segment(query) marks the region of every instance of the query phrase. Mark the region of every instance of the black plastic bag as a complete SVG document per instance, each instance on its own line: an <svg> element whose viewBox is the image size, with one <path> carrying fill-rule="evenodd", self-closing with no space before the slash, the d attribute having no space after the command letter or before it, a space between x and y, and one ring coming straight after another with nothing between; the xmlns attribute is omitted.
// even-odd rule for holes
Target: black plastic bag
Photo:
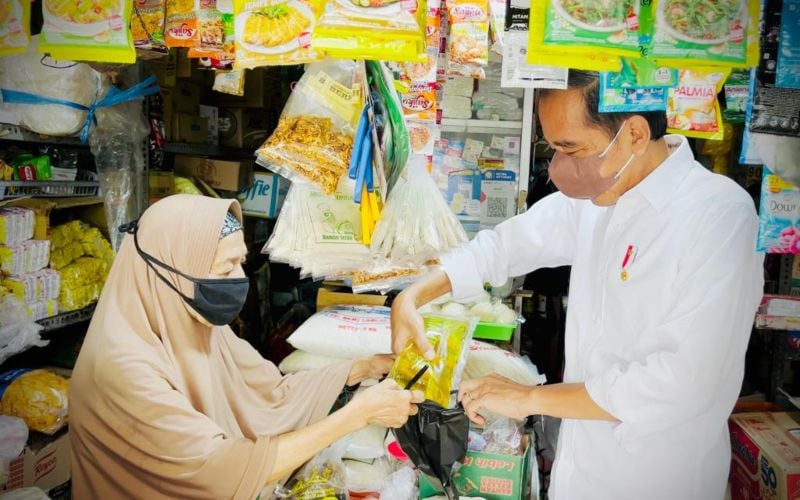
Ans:
<svg viewBox="0 0 800 500"><path fill-rule="evenodd" d="M451 480L455 465L463 463L467 451L469 427L469 421L461 405L451 409L445 409L434 403L427 401L419 405L419 413L411 417L403 427L395 430L394 433L402 449L421 472L428 476L434 486L440 485L448 498L459 498Z"/></svg>

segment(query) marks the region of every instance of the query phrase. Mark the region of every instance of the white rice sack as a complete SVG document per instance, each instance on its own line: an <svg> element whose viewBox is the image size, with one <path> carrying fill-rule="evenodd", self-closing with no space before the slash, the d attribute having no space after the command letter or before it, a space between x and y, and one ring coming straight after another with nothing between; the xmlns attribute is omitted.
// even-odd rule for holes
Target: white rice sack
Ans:
<svg viewBox="0 0 800 500"><path fill-rule="evenodd" d="M5 500L50 500L50 497L41 489L37 487L28 487L24 488L16 489L6 493L0 493L0 499Z"/></svg>
<svg viewBox="0 0 800 500"><path fill-rule="evenodd" d="M371 463L348 460L344 460L345 467L347 471L347 486L349 491L354 492L376 492L380 490L383 485L392 473L392 469L387 459L378 459Z"/></svg>
<svg viewBox="0 0 800 500"><path fill-rule="evenodd" d="M335 306L316 313L299 327L288 339L289 344L298 349L318 355L351 359L362 358L377 354L391 354L390 308L383 306Z"/></svg>
<svg viewBox="0 0 800 500"><path fill-rule="evenodd" d="M367 461L371 461L385 456L384 441L387 431L386 427L372 424L348 436L347 441L347 447L343 458L348 459Z"/></svg>
<svg viewBox="0 0 800 500"><path fill-rule="evenodd" d="M463 380L471 380L487 376L494 373L498 374L520 384L529 385L538 385L546 383L546 377L539 373L535 365L526 357L505 350L491 344L473 340L470 346L469 353L463 375Z"/></svg>
<svg viewBox="0 0 800 500"><path fill-rule="evenodd" d="M323 368L347 361L347 359L319 355L306 352L301 350L297 350L289 355L280 363L279 368L282 373L287 374L291 374L303 371L313 370Z"/></svg>

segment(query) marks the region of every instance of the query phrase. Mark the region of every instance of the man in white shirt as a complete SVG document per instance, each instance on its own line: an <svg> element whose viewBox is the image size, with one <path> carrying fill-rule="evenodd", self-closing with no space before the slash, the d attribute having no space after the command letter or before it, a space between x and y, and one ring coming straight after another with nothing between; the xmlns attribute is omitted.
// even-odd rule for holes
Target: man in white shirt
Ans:
<svg viewBox="0 0 800 500"><path fill-rule="evenodd" d="M730 444L726 422L740 391L749 333L763 290L763 256L755 251L757 220L753 200L733 180L711 173L696 162L686 138L666 135L665 113L599 114L597 74L571 71L569 89L543 93L539 109L544 137L555 151L549 174L560 191L541 200L526 212L489 231L481 232L470 244L443 258L443 269L410 287L396 298L392 309L393 347L397 352L412 338L428 357L432 356L416 308L451 290L455 300L468 301L479 295L486 281L494 285L543 267L572 266L565 343L564 383L535 387L521 386L496 375L462 384L459 395L471 420L482 423L481 411L519 418L540 413L563 419L549 494L554 500L596 499L723 499L730 462Z"/></svg>

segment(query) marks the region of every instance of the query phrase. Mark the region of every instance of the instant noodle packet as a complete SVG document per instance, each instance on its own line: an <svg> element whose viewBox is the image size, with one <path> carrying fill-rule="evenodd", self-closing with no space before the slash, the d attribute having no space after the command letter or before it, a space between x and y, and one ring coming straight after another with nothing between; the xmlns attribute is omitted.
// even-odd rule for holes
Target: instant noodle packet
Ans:
<svg viewBox="0 0 800 500"><path fill-rule="evenodd" d="M449 0L447 4L450 28L450 34L447 40L447 50L448 56L446 74L450 77L460 77L485 78L485 68L489 61L489 0Z"/></svg>
<svg viewBox="0 0 800 500"><path fill-rule="evenodd" d="M65 61L86 61L131 64L137 59L130 28L132 0L96 0L80 2L73 0L43 0L42 10L44 22L39 42L39 51L49 55L53 59Z"/></svg>
<svg viewBox="0 0 800 500"><path fill-rule="evenodd" d="M295 65L322 60L322 53L311 47L312 32L315 28L317 13L315 3L301 0L293 0L277 3L273 0L234 0L236 49L235 70L270 65Z"/></svg>
<svg viewBox="0 0 800 500"><path fill-rule="evenodd" d="M5 0L0 5L0 56L5 55L10 55L25 52L30 42L30 14L31 4L29 0Z"/></svg>
<svg viewBox="0 0 800 500"><path fill-rule="evenodd" d="M131 20L131 29L135 47L139 56L146 56L149 52L162 53L167 50L165 38L166 8L165 0L133 0L133 12Z"/></svg>
<svg viewBox="0 0 800 500"><path fill-rule="evenodd" d="M676 67L685 67L692 63L704 66L723 66L741 68L757 65L758 53L758 39L760 16L760 2L744 0L655 0L655 24L652 42L649 48L649 56Z"/></svg>
<svg viewBox="0 0 800 500"><path fill-rule="evenodd" d="M199 24L200 0L166 0L166 28L165 37L166 45L171 48L182 47L186 47L190 48L199 46Z"/></svg>
<svg viewBox="0 0 800 500"><path fill-rule="evenodd" d="M544 8L532 9L531 16L531 29L541 30L544 34L543 41L545 46L569 53L590 54L599 52L609 55L619 55L629 57L640 57L642 52L641 39L647 39L652 31L651 3L638 0L546 0Z"/></svg>
<svg viewBox="0 0 800 500"><path fill-rule="evenodd" d="M216 60L216 66L226 66L235 60L235 21L232 6L230 12L225 12L219 4L211 0L208 6L200 10L199 31L199 46L189 49L188 58L206 58Z"/></svg>
<svg viewBox="0 0 800 500"><path fill-rule="evenodd" d="M667 113L668 125L668 132L692 137L716 140L724 139L724 129L722 125L722 113L717 97L730 73L730 68L702 68L684 69L679 71L679 82L677 87L669 90Z"/></svg>

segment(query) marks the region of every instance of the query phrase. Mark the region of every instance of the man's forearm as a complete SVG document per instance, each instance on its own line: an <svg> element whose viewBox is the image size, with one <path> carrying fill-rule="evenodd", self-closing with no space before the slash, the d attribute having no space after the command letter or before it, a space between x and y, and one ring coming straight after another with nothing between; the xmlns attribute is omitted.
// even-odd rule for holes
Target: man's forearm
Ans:
<svg viewBox="0 0 800 500"><path fill-rule="evenodd" d="M413 297L416 306L420 307L437 298L448 293L452 292L452 285L447 275L444 271L436 270L426 277L410 286L406 291L409 296Z"/></svg>
<svg viewBox="0 0 800 500"><path fill-rule="evenodd" d="M531 388L530 395L527 399L527 413L531 415L545 415L558 418L593 420L618 421L615 417L607 412L595 403L590 396L583 383L562 383L535 387Z"/></svg>

